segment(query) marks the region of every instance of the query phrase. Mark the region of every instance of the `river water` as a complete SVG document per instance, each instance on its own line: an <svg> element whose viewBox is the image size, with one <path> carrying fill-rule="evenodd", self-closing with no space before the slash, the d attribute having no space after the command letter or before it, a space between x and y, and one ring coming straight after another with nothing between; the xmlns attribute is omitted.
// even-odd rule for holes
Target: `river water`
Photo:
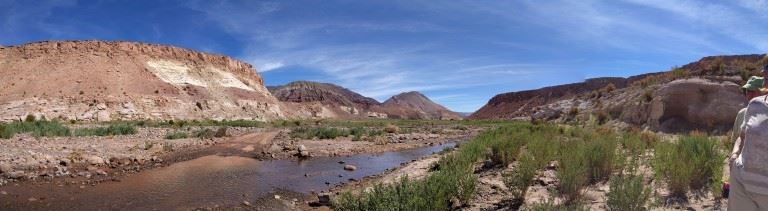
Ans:
<svg viewBox="0 0 768 211"><path fill-rule="evenodd" d="M53 184L46 184L27 187L0 187L0 190L6 190L10 195L0 197L0 208L4 207L10 210L50 209L57 210L186 210L191 208L220 206L227 207L238 205L244 200L271 196L277 190L284 190L301 193L317 192L327 190L333 185L344 183L351 179L359 180L367 176L376 175L405 163L455 146L452 141L446 144L378 154L362 154L345 157L321 157L304 160L277 160L261 161L245 157L212 155L173 164L166 167L147 170L122 178L122 182L108 182L84 188L74 187L59 187ZM347 164L357 166L357 171L347 171L342 168ZM28 197L35 197L43 200L28 202Z"/></svg>

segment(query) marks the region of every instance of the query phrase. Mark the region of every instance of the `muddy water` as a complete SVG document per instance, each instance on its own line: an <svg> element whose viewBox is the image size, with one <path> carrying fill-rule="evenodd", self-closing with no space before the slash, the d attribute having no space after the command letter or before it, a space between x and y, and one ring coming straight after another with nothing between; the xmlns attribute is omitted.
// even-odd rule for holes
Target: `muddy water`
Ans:
<svg viewBox="0 0 768 211"><path fill-rule="evenodd" d="M213 155L173 164L167 167L149 170L124 178L119 182L110 182L84 188L67 186L59 187L52 184L28 187L0 187L10 195L0 196L0 207L23 210L36 209L76 210L183 210L196 207L235 206L243 201L272 196L275 190L285 190L301 193L326 190L332 185L381 173L388 169L397 168L400 164L455 146L454 142L448 144L377 154L364 154L345 157L321 157L301 161L285 160L260 161L249 158L232 156L228 157ZM342 168L347 164L356 165L357 171L346 171ZM41 200L29 202L28 197L34 197Z"/></svg>

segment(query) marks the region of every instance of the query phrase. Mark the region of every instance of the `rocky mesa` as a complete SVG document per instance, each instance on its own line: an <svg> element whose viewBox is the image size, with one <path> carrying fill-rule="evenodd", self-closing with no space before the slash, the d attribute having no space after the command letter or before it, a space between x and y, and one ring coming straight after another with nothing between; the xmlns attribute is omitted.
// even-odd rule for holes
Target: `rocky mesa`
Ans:
<svg viewBox="0 0 768 211"><path fill-rule="evenodd" d="M491 99L488 103L469 117L471 119L534 119L561 122L584 122L609 123L622 127L637 127L666 132L676 132L698 130L720 133L728 131L738 110L744 107L747 100L740 94L739 87L750 75L760 75L758 70L768 62L766 55L706 56L698 61L679 67L675 67L668 71L634 76L627 78L598 78L579 83L547 87L539 89L499 94Z"/></svg>
<svg viewBox="0 0 768 211"><path fill-rule="evenodd" d="M0 94L0 121L18 120L29 114L50 119L97 121L144 119L243 119L270 120L290 115L266 89L262 80L251 65L225 56L212 54L176 47L135 42L107 41L48 41L0 48Z"/></svg>

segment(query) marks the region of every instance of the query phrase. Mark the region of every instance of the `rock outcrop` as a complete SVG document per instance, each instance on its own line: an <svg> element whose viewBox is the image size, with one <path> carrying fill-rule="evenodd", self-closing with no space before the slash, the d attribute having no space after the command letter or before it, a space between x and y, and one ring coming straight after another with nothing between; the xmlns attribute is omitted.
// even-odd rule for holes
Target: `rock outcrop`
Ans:
<svg viewBox="0 0 768 211"><path fill-rule="evenodd" d="M262 79L251 65L225 56L205 53L177 47L132 42L82 41L56 41L35 43L0 48L0 94L0 120L5 121L20 119L27 115L68 120L103 121L125 119L245 119L268 120L285 117L289 114L264 86Z"/></svg>
<svg viewBox="0 0 768 211"><path fill-rule="evenodd" d="M740 93L738 85L730 81L719 82L698 78L676 80L664 85L656 92L650 106L650 118L649 122L651 126L663 131L676 132L704 129L717 129L722 131L726 131L731 127L737 112L746 105L743 95Z"/></svg>
<svg viewBox="0 0 768 211"><path fill-rule="evenodd" d="M384 102L382 105L383 110L389 115L394 118L409 119L429 119L452 120L458 120L463 118L457 113L449 110L441 105L434 102L419 92L412 91L403 93L393 96Z"/></svg>

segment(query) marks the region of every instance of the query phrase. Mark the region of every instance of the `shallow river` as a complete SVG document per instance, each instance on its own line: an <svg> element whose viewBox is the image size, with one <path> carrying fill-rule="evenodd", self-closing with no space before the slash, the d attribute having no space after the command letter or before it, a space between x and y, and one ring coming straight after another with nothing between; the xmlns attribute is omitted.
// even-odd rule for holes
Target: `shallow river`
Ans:
<svg viewBox="0 0 768 211"><path fill-rule="evenodd" d="M0 187L0 190L6 190L10 195L0 196L0 208L14 209L97 210L165 210L220 206L228 207L237 205L245 200L271 196L277 190L284 190L301 193L328 190L331 186L353 179L359 180L366 176L376 175L405 163L440 151L446 148L454 147L455 143L444 144L407 150L377 154L363 154L346 157L320 157L300 161L294 160L279 160L261 161L249 158L232 156L228 157L213 155L173 164L169 166L148 170L122 178L122 182L108 182L80 189L79 187L60 187L50 184L27 187ZM356 166L357 170L348 172L342 168L348 164ZM26 200L30 197L42 198L42 200L31 202Z"/></svg>

